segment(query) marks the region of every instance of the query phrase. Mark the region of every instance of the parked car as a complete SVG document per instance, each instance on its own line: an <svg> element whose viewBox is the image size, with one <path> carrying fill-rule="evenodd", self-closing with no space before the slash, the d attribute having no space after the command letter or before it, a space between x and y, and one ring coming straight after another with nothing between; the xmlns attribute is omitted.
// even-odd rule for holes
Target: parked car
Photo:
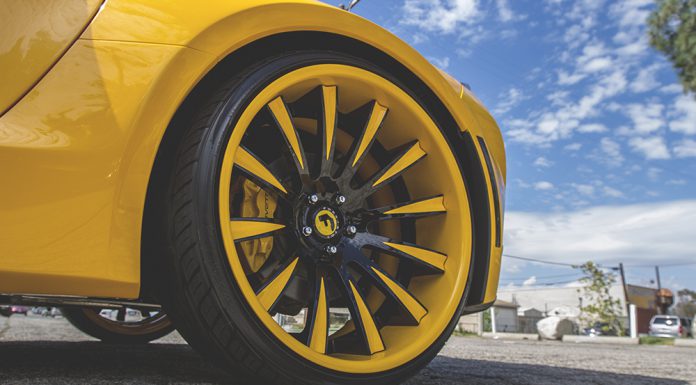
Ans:
<svg viewBox="0 0 696 385"><path fill-rule="evenodd" d="M617 334L616 330L607 323L596 322L591 326L583 329L583 335L590 336L616 336Z"/></svg>
<svg viewBox="0 0 696 385"><path fill-rule="evenodd" d="M12 305L11 307L10 305L10 313L13 314L21 314L26 316L29 312L32 309L29 307L16 305Z"/></svg>
<svg viewBox="0 0 696 385"><path fill-rule="evenodd" d="M685 319L669 315L656 315L650 320L649 335L651 336L671 338L680 338L689 336L689 326Z"/></svg>

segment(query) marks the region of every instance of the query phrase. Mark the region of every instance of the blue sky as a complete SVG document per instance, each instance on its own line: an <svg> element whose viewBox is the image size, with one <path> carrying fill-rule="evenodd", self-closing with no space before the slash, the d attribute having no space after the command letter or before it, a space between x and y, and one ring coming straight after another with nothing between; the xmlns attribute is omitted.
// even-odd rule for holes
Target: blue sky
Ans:
<svg viewBox="0 0 696 385"><path fill-rule="evenodd" d="M647 265L662 264L662 286L696 289L696 265L682 265L696 262L696 103L693 96L683 94L670 63L648 45L645 20L653 6L653 0L362 0L354 12L385 27L411 44L432 62L469 85L498 121L505 137L508 156L508 178L505 253L566 263L579 263L591 259L610 267L624 261L629 283L650 286L655 273ZM501 285L514 287L556 283L566 285L578 277L571 268L504 259Z"/></svg>

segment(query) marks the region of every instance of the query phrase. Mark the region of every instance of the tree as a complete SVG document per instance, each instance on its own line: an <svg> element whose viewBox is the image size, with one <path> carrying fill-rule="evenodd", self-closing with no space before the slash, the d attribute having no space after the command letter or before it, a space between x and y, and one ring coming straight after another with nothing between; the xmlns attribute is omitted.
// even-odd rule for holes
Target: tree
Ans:
<svg viewBox="0 0 696 385"><path fill-rule="evenodd" d="M677 72L685 91L690 91L696 94L696 0L657 0L657 7L652 13L648 21L650 42L652 46L666 55L672 63Z"/></svg>
<svg viewBox="0 0 696 385"><path fill-rule="evenodd" d="M612 297L609 290L616 281L615 275L609 272L605 272L593 262L589 261L584 264L577 267L583 272L584 277L579 280L583 284L582 293L586 299L585 304L581 308L581 321L589 326L598 321L602 326L603 332L607 333L614 332L618 335L624 335L624 329L619 319L621 312L621 304L619 300ZM577 292L581 292L580 288Z"/></svg>
<svg viewBox="0 0 696 385"><path fill-rule="evenodd" d="M696 292L688 289L683 289L677 292L678 302L675 308L675 312L678 316L685 317L693 320L696 315Z"/></svg>

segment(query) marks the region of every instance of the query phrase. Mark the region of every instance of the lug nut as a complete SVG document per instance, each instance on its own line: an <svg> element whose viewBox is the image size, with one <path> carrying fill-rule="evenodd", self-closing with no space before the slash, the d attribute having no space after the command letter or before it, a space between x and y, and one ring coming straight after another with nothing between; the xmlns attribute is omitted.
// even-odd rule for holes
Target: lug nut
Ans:
<svg viewBox="0 0 696 385"><path fill-rule="evenodd" d="M353 235L357 233L357 229L356 226L352 225L350 225L346 227L346 233L349 235Z"/></svg>
<svg viewBox="0 0 696 385"><path fill-rule="evenodd" d="M302 228L302 234L307 237L311 235L313 232L312 228L308 226L306 226Z"/></svg>
<svg viewBox="0 0 696 385"><path fill-rule="evenodd" d="M311 194L313 195L308 196L308 199L309 203L314 204L315 204L319 201L319 197L315 194Z"/></svg>
<svg viewBox="0 0 696 385"><path fill-rule="evenodd" d="M336 254L337 250L337 247L333 245L327 245L325 248L326 253L329 254Z"/></svg>
<svg viewBox="0 0 696 385"><path fill-rule="evenodd" d="M345 203L347 199L346 198L345 196L341 195L337 195L335 198L335 200L336 204L341 205Z"/></svg>

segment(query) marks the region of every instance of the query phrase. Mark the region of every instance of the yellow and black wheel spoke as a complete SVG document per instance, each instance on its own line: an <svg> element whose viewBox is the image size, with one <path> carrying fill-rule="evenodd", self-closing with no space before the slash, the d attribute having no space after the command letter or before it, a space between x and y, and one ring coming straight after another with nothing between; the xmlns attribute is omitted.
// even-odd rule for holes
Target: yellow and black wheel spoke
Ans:
<svg viewBox="0 0 696 385"><path fill-rule="evenodd" d="M427 155L417 141L406 146L404 150L387 166L373 176L359 188L353 192L351 201L355 206L401 175L407 170Z"/></svg>
<svg viewBox="0 0 696 385"><path fill-rule="evenodd" d="M375 101L370 102L352 113L352 115L367 115L366 121L358 137L353 143L349 152L349 156L344 166L339 179L345 183L348 183L356 173L366 156L369 152L384 121L388 112L388 108Z"/></svg>
<svg viewBox="0 0 696 385"><path fill-rule="evenodd" d="M343 266L339 269L344 297L350 313L353 324L355 328L354 332L362 342L358 352L364 354L371 355L385 350L385 346L380 333L378 325L373 317L373 313L367 305L365 298L361 293L357 281L348 270L346 266Z"/></svg>
<svg viewBox="0 0 696 385"><path fill-rule="evenodd" d="M331 177L334 160L335 145L338 116L338 95L336 86L321 86L321 97L322 113L320 117L321 122L320 126L322 137L322 148L321 165L319 173L319 177Z"/></svg>
<svg viewBox="0 0 696 385"><path fill-rule="evenodd" d="M404 219L411 219L444 214L446 213L443 194L437 196L410 201L399 204L368 211L368 219L373 220Z"/></svg>
<svg viewBox="0 0 696 385"><path fill-rule="evenodd" d="M358 233L352 241L362 247L374 249L401 258L409 260L424 269L424 271L432 274L436 274L444 272L447 255L415 244L395 241L383 236L367 233Z"/></svg>
<svg viewBox="0 0 696 385"><path fill-rule="evenodd" d="M276 191L282 195L288 194L288 190L259 158L245 147L240 146L235 156L235 166L255 182L262 186Z"/></svg>
<svg viewBox="0 0 696 385"><path fill-rule="evenodd" d="M327 346L329 334L329 325L330 313L328 289L328 285L329 279L324 268L318 267L315 275L314 290L311 303L309 305L307 312L307 320L305 328L303 332L303 339L310 348L315 351L323 354L327 352Z"/></svg>
<svg viewBox="0 0 696 385"><path fill-rule="evenodd" d="M276 272L256 293L259 301L264 308L268 311L270 311L280 298L282 294L293 275L297 266L299 259L298 257L294 257L287 263L281 266Z"/></svg>
<svg viewBox="0 0 696 385"><path fill-rule="evenodd" d="M230 230L232 238L235 242L239 242L249 240L266 237L271 235L276 232L282 230L286 227L284 224L279 223L272 219L262 218L233 218L230 222Z"/></svg>
<svg viewBox="0 0 696 385"><path fill-rule="evenodd" d="M276 124L281 131L286 142L289 147L294 162L300 176L305 180L309 178L309 168L302 143L298 132L295 127L287 105L281 96L280 96L268 103L268 108Z"/></svg>
<svg viewBox="0 0 696 385"><path fill-rule="evenodd" d="M364 255L360 249L356 244L349 243L343 250L343 259L360 268L361 273L365 274L382 293L400 307L408 316L412 322L410 324L417 325L427 314L427 310L409 291L375 263Z"/></svg>

